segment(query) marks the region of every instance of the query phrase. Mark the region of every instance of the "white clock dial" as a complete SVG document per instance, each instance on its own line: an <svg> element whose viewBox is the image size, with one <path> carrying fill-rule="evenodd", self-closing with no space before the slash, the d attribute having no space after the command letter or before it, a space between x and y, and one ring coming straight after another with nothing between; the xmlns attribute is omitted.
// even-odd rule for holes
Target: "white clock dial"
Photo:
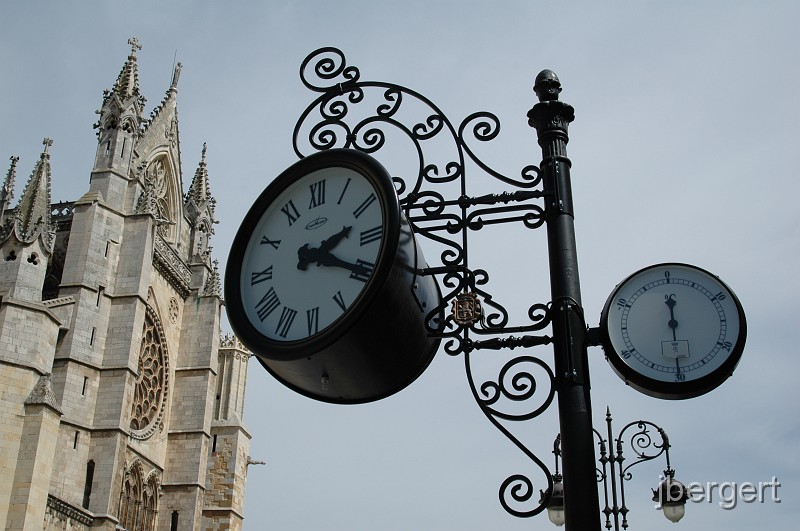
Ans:
<svg viewBox="0 0 800 531"><path fill-rule="evenodd" d="M384 234L383 208L377 192L368 179L358 172L345 167L329 167L306 174L283 190L263 213L248 242L241 265L241 297L244 310L250 322L265 337L278 341L304 340L322 332L343 316L356 301L369 281L378 259Z"/></svg>
<svg viewBox="0 0 800 531"><path fill-rule="evenodd" d="M721 280L702 269L684 264L661 264L641 270L627 279L612 293L603 312L603 327L607 336L606 343L608 359L622 375L638 387L648 387L648 382L656 382L651 388L657 394L674 392L679 395L689 389L687 397L709 385L713 388L730 375L743 349L745 330L744 314L737 298ZM702 386L694 388L692 382L704 382Z"/></svg>

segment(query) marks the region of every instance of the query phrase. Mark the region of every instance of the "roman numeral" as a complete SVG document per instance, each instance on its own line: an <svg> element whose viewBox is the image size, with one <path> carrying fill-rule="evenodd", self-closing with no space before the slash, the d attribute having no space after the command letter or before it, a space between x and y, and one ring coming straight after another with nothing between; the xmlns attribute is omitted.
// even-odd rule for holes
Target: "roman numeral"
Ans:
<svg viewBox="0 0 800 531"><path fill-rule="evenodd" d="M333 297L333 299L343 312L347 309L344 301L343 298L341 291L337 291L337 292Z"/></svg>
<svg viewBox="0 0 800 531"><path fill-rule="evenodd" d="M268 244L272 246L273 248L277 250L279 245L281 242L281 240L271 240L267 237L263 235L260 243L261 245Z"/></svg>
<svg viewBox="0 0 800 531"><path fill-rule="evenodd" d="M353 213L355 218L359 218L368 207L376 200L376 196L372 192L367 198Z"/></svg>
<svg viewBox="0 0 800 531"><path fill-rule="evenodd" d="M362 282L366 282L372 273L374 269L374 264L358 259L356 262L356 266L358 266L358 270L351 272L350 278L358 280Z"/></svg>
<svg viewBox="0 0 800 531"><path fill-rule="evenodd" d="M337 202L337 204L341 204L341 202L350 183L351 179L351 178L348 177L343 189Z"/></svg>
<svg viewBox="0 0 800 531"><path fill-rule="evenodd" d="M315 307L306 311L307 315L308 335L310 336L317 333L319 330L319 307Z"/></svg>
<svg viewBox="0 0 800 531"><path fill-rule="evenodd" d="M261 282L272 279L273 271L273 266L271 265L264 270L259 272L252 272L251 286Z"/></svg>
<svg viewBox="0 0 800 531"><path fill-rule="evenodd" d="M292 200L290 200L287 204L282 207L281 210L288 218L288 222L290 226L298 219L300 215Z"/></svg>
<svg viewBox="0 0 800 531"><path fill-rule="evenodd" d="M317 182L310 185L311 198L310 200L309 209L313 208L325 203L325 184L326 182L324 178L323 180Z"/></svg>
<svg viewBox="0 0 800 531"><path fill-rule="evenodd" d="M382 227L378 226L364 231L360 232L360 245L363 246L368 244L372 242L380 240L382 235Z"/></svg>
<svg viewBox="0 0 800 531"><path fill-rule="evenodd" d="M270 287L265 295L256 305L256 309L259 319L263 322L280 304L279 299L273 287Z"/></svg>
<svg viewBox="0 0 800 531"><path fill-rule="evenodd" d="M276 331L277 334L284 338L286 337L297 313L297 311L292 309L288 307L284 307L281 314Z"/></svg>

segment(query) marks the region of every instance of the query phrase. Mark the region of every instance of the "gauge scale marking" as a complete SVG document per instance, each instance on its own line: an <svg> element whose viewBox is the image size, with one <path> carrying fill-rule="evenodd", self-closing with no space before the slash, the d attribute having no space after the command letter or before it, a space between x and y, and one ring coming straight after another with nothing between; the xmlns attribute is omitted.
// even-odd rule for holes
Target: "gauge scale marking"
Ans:
<svg viewBox="0 0 800 531"><path fill-rule="evenodd" d="M695 266L674 263L651 266L631 275L614 290L605 305L601 319L601 328L606 355L613 368L627 383L646 394L662 398L690 398L710 391L730 376L741 356L746 334L744 313L736 295L719 278Z"/></svg>

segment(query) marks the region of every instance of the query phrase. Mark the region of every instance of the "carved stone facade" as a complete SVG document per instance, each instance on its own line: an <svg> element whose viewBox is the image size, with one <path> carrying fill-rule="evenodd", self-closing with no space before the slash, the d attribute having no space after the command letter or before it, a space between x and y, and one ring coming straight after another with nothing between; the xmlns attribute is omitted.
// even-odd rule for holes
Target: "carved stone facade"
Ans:
<svg viewBox="0 0 800 531"><path fill-rule="evenodd" d="M88 191L74 203L50 203L51 160L49 138L17 203L13 208L14 181L20 161L14 156L0 192L0 409L0 462L4 468L0 489L0 530L85 530L96 529L137 531L207 529L241 530L250 437L242 421L249 354L234 337L220 337L221 292L218 265L209 252L215 219L215 201L210 192L205 144L191 186L183 194L177 107L178 64L163 101L144 119L145 98L139 93L137 55L141 45L132 38L131 51L112 89L104 92L96 128L98 143Z"/></svg>

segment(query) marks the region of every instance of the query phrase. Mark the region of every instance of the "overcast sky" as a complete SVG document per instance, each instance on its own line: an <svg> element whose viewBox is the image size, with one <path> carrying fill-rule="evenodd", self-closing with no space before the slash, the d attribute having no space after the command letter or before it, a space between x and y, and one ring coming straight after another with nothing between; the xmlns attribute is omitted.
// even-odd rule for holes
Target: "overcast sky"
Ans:
<svg viewBox="0 0 800 531"><path fill-rule="evenodd" d="M725 510L716 502L689 503L680 530L791 529L800 517L800 428L796 380L800 371L797 318L799 235L797 194L800 52L797 34L800 4L792 1L621 2L487 1L272 1L260 2L2 2L0 14L0 159L18 155L18 191L32 170L45 136L52 137L53 200L75 200L86 191L96 146L95 113L129 53L128 38L138 36L140 84L149 111L164 98L176 59L183 65L178 98L184 186L190 183L204 144L219 221L212 244L222 267L244 211L271 179L296 160L290 141L295 121L316 96L303 87L297 72L306 55L320 46L338 46L365 79L398 83L428 96L457 124L473 111L487 110L499 115L503 128L485 162L510 175L542 157L525 114L536 100L531 88L540 69L554 69L563 84L561 99L576 107L569 143L584 308L589 326L597 326L604 300L619 281L645 265L670 261L693 263L720 276L739 295L748 317L747 348L733 377L712 393L687 401L658 401L627 387L612 371L599 347L590 350L595 427L601 428L606 406L611 408L617 429L640 417L661 425L670 436L676 477L685 483L779 481L778 498ZM484 418L469 392L462 359L440 352L420 379L399 394L374 404L354 406L325 405L291 393L251 361L245 419L252 436L251 456L268 464L249 468L245 514L246 530L426 530L551 529L545 515L520 520L505 513L497 499L498 486L511 474L531 473L537 489L546 487L527 459ZM494 230L476 237L469 260L491 274L490 292L514 310L549 299L544 234ZM660 460L636 467L626 489L631 529L663 529L670 526L649 498L664 465ZM514 429L547 464L558 428L554 410ZM473 170L474 190L505 190ZM403 163L390 157L381 161L395 175ZM519 350L488 354L494 359L507 359ZM549 346L532 352L550 361Z"/></svg>

